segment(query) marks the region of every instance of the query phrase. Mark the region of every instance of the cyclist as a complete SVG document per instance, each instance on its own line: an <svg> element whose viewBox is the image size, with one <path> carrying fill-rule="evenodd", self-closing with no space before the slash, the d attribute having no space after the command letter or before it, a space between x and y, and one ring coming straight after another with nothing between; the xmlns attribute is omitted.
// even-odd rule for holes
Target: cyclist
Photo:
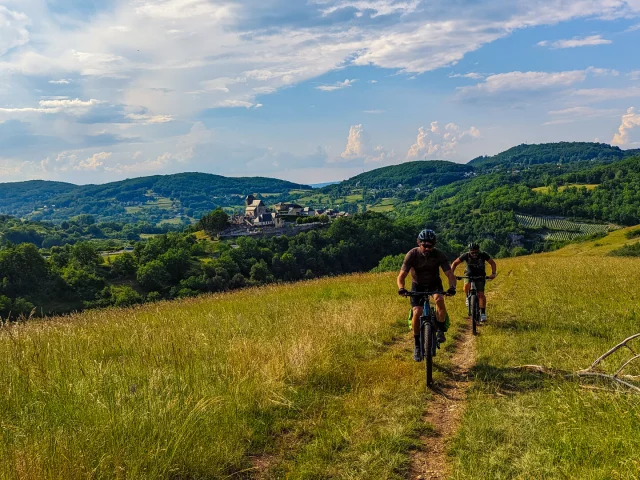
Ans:
<svg viewBox="0 0 640 480"><path fill-rule="evenodd" d="M440 268L446 275L449 282L448 295L456 295L456 279L449 263L443 252L435 248L437 237L434 231L426 229L420 232L417 239L418 247L411 250L406 255L397 280L398 294L405 297L408 292L405 288L405 280L410 271L412 275L412 291L442 291L443 287L439 272ZM419 298L411 297L412 314L412 326L415 340L414 361L421 361L419 340L420 334L420 318L423 312L423 308L419 301ZM436 315L438 322L438 327L437 337L440 343L446 341L444 333L445 328L446 310L444 295L437 294L432 297L436 305Z"/></svg>
<svg viewBox="0 0 640 480"><path fill-rule="evenodd" d="M485 282L486 270L485 263L489 263L492 269L492 274L487 278L492 279L496 277L496 263L488 253L480 251L479 243L473 242L468 245L468 252L463 254L452 263L451 268L454 273L460 263L466 262L465 276L484 277L475 281L479 305L481 312L480 322L486 322L486 298L484 293L485 287ZM466 296L466 305L469 306L469 299L468 297L471 286L470 280L464 279L464 288Z"/></svg>

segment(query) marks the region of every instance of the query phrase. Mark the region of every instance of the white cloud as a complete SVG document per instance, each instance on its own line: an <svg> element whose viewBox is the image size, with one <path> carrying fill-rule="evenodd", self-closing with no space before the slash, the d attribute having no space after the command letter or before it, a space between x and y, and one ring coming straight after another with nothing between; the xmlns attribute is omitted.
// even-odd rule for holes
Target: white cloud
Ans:
<svg viewBox="0 0 640 480"><path fill-rule="evenodd" d="M582 102L593 103L616 100L631 98L640 98L640 87L630 87L626 88L601 88L579 89L571 92L571 96L579 98Z"/></svg>
<svg viewBox="0 0 640 480"><path fill-rule="evenodd" d="M640 80L640 70L636 70L627 74L631 80Z"/></svg>
<svg viewBox="0 0 640 480"><path fill-rule="evenodd" d="M635 31L640 30L640 23L635 25L634 25L626 29L625 32L626 33Z"/></svg>
<svg viewBox="0 0 640 480"><path fill-rule="evenodd" d="M135 123L139 123L144 125L164 123L171 122L174 118L170 115L151 115L146 113L144 114L129 113L124 116L131 120Z"/></svg>
<svg viewBox="0 0 640 480"><path fill-rule="evenodd" d="M59 80L51 80L47 83L51 84L62 85L67 85L71 83L71 81L66 79L61 79Z"/></svg>
<svg viewBox="0 0 640 480"><path fill-rule="evenodd" d="M0 57L13 48L26 44L30 37L27 28L31 22L30 18L25 14L17 11L13 11L0 4Z"/></svg>
<svg viewBox="0 0 640 480"><path fill-rule="evenodd" d="M542 124L545 125L555 125L572 123L583 120L601 117L616 116L619 114L619 110L615 109L600 109L584 106L576 106L558 110L552 110L547 113L554 118Z"/></svg>
<svg viewBox="0 0 640 480"><path fill-rule="evenodd" d="M346 146L344 152L343 151L340 158L350 160L364 157L366 148L365 145L366 141L364 137L362 124L360 124L351 126L348 137Z"/></svg>
<svg viewBox="0 0 640 480"><path fill-rule="evenodd" d="M617 133L614 136L611 142L614 145L618 145L623 146L632 143L629 137L630 130L640 126L640 114L633 106L627 110L627 113L622 116L622 121ZM633 142L634 145L640 142Z"/></svg>
<svg viewBox="0 0 640 480"><path fill-rule="evenodd" d="M611 44L612 40L605 39L600 35L594 35L586 37L575 37L571 39L566 39L554 41L542 41L537 44L538 46L547 47L554 49L561 49L601 45Z"/></svg>
<svg viewBox="0 0 640 480"><path fill-rule="evenodd" d="M345 149L338 159L332 159L328 161L332 162L351 161L361 160L365 163L383 163L392 162L396 157L395 151L386 149L382 146L378 146L372 147L369 137L364 131L362 124L351 126Z"/></svg>
<svg viewBox="0 0 640 480"><path fill-rule="evenodd" d="M380 114L384 113L384 110L378 109L374 109L370 110L364 110L363 113L370 114Z"/></svg>
<svg viewBox="0 0 640 480"><path fill-rule="evenodd" d="M358 80L354 79L350 80L351 79L346 79L342 82L337 82L334 84L328 85L324 85L316 86L315 88L322 91L333 91L351 87Z"/></svg>
<svg viewBox="0 0 640 480"><path fill-rule="evenodd" d="M495 95L503 92L516 91L537 91L556 88L569 87L577 83L583 82L587 79L588 75L599 76L609 75L614 76L618 75L618 71L593 67L590 67L584 70L578 70L555 72L547 72L533 71L525 72L517 71L499 74L490 75L482 82L472 86L460 87L458 90L462 96Z"/></svg>
<svg viewBox="0 0 640 480"><path fill-rule="evenodd" d="M479 130L474 125L467 130L461 130L459 126L453 123L449 123L443 128L440 127L439 122L435 121L430 124L429 128L421 127L419 128L416 141L409 149L407 156L407 160L417 160L432 156L437 156L441 158L449 157L455 154L458 146L461 142L479 138L481 135Z"/></svg>
<svg viewBox="0 0 640 480"><path fill-rule="evenodd" d="M463 78L474 79L476 80L484 78L484 75L474 72L468 72L470 73L462 74L451 74L450 73L449 78Z"/></svg>
<svg viewBox="0 0 640 480"><path fill-rule="evenodd" d="M66 113L76 115L88 112L94 106L104 103L96 99L92 99L85 101L78 99L68 100L70 99L56 99L54 100L41 100L38 107L0 108L0 113L10 114L31 113L38 113L49 114Z"/></svg>
<svg viewBox="0 0 640 480"><path fill-rule="evenodd" d="M75 171L76 170L88 170L95 171L103 167L104 161L108 159L112 156L112 152L99 152L90 157L85 160L80 161L77 165L73 167Z"/></svg>

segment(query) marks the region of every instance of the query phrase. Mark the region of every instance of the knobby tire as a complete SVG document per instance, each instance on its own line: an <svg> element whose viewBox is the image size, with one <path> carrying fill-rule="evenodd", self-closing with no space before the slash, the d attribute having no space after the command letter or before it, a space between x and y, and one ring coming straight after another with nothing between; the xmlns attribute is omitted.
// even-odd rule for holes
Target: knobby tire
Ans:
<svg viewBox="0 0 640 480"><path fill-rule="evenodd" d="M432 330L432 326L430 322L425 325L425 330L424 334L425 338L424 344L425 346L425 354L426 381L427 387L431 387L433 383L433 378L432 374L433 368L433 348L434 336Z"/></svg>
<svg viewBox="0 0 640 480"><path fill-rule="evenodd" d="M477 297L476 295L472 295L470 299L470 305L472 321L472 331L473 335L477 335L477 326L479 318L478 317L478 308Z"/></svg>

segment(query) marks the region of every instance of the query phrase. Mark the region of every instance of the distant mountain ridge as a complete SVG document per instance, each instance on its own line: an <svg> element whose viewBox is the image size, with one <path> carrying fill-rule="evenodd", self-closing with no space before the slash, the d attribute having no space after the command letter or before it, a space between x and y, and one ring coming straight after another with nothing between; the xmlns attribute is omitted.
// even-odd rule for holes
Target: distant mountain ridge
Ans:
<svg viewBox="0 0 640 480"><path fill-rule="evenodd" d="M79 214L91 214L99 218L118 219L135 216L137 208L153 211L158 220L180 216L199 218L203 214L219 206L241 205L243 196L252 193L261 193L277 195L288 193L291 189L311 189L311 186L265 177L226 177L212 174L188 172L170 175L160 175L130 179L98 185L75 185L67 183L38 180L12 183L0 183L0 213L43 220L63 220ZM134 222L139 218L126 218Z"/></svg>
<svg viewBox="0 0 640 480"><path fill-rule="evenodd" d="M523 167L547 163L570 163L588 161L610 162L621 160L640 153L640 150L623 150L616 146L601 143L587 142L559 142L557 143L531 144L522 144L511 148L494 156L480 156L470 160L467 164L479 169Z"/></svg>
<svg viewBox="0 0 640 480"><path fill-rule="evenodd" d="M407 187L435 187L448 184L466 177L474 171L474 166L441 160L419 160L383 167L359 174L335 185L324 188L331 189L337 187L361 187L383 189L396 188L400 185Z"/></svg>

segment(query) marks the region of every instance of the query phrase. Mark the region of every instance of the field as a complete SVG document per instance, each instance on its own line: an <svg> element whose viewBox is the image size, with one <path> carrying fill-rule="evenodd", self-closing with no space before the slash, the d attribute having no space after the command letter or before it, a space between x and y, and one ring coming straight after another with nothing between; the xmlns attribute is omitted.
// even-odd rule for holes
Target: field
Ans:
<svg viewBox="0 0 640 480"><path fill-rule="evenodd" d="M563 185L558 187L558 191L563 191L569 188L585 188L589 191L595 190L600 184L569 184L567 185ZM543 186L545 187L538 187L531 189L534 191L539 193L548 194L550 191L550 187Z"/></svg>
<svg viewBox="0 0 640 480"><path fill-rule="evenodd" d="M535 230L539 230L543 232L544 238L554 240L572 240L580 237L607 232L618 227L612 225L589 223L580 223L567 220L563 218L540 216L516 214L516 219L521 226L527 229Z"/></svg>
<svg viewBox="0 0 640 480"><path fill-rule="evenodd" d="M112 309L41 321L0 328L0 381L7 392L0 399L0 478L40 479L113 478L315 478L374 479L405 478L421 436L434 434L422 417L434 396L424 391L424 368L412 362L406 320L407 302L396 295L393 273L346 276L147 305L132 309ZM640 397L603 382L589 382L566 375L586 367L608 348L640 329L640 260L602 256L622 244L640 241L619 230L605 238L546 254L498 260L498 279L488 284L489 322L475 339L477 355L465 413L456 435L446 443L453 479L637 479L640 475ZM446 380L458 330L466 322L463 299L456 297L447 301L453 321L444 355L437 358L436 383ZM559 374L536 373L516 367L536 364ZM609 371L615 371L622 355L603 365ZM640 375L640 368L630 366L627 374Z"/></svg>
<svg viewBox="0 0 640 480"><path fill-rule="evenodd" d="M640 450L640 395L632 395L605 382L579 382L563 375L551 376L513 368L522 365L533 364L563 372L574 372L587 367L600 355L623 339L640 331L640 291L635 287L640 281L640 261L627 259L539 255L500 262L501 275L489 293L490 323L479 335L475 383L470 394L467 411L452 449L456 478L633 479L640 477L640 463L636 453ZM622 354L605 363L605 369L612 374L623 361ZM640 368L628 368L627 373L640 375Z"/></svg>
<svg viewBox="0 0 640 480"><path fill-rule="evenodd" d="M411 352L393 339L406 337L406 301L396 296L392 278L386 275L363 275L244 291L177 302L158 303L134 309L94 311L79 315L0 329L0 380L6 392L0 399L1 434L0 439L0 478L220 478L267 463L274 475L289 475L293 478L399 478L408 465L407 451L416 443L417 435L425 429L420 420L425 401L423 372L410 361Z"/></svg>

